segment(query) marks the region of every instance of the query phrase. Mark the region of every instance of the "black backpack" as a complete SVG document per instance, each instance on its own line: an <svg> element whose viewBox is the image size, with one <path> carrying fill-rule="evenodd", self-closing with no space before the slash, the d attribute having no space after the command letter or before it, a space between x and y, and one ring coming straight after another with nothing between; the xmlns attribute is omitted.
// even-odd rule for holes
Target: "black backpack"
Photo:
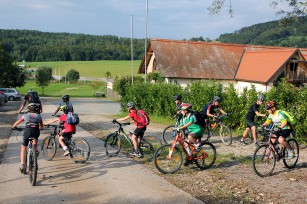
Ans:
<svg viewBox="0 0 307 204"><path fill-rule="evenodd" d="M205 120L201 112L197 111L192 111L192 114L195 116L196 120L195 124L197 124L201 126L201 127L205 127Z"/></svg>
<svg viewBox="0 0 307 204"><path fill-rule="evenodd" d="M40 103L40 100L37 92L30 92L29 91L28 95L27 99L28 97L28 102L31 103Z"/></svg>

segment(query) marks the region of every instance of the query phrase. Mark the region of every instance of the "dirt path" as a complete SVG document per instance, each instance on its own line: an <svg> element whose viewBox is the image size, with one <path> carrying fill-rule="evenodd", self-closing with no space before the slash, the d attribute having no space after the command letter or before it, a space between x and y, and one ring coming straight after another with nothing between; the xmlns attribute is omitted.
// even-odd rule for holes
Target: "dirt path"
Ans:
<svg viewBox="0 0 307 204"><path fill-rule="evenodd" d="M271 204L284 203L307 203L307 150L306 146L300 146L300 156L298 164L294 169L290 170L284 167L282 161L277 162L273 175L267 178L260 178L253 172L251 160L254 149L253 144L245 146L241 146L238 141L239 137L235 138L232 146L226 146L220 142L219 137L213 137L212 141L217 150L218 158L213 168L205 171L200 171L192 166L186 167L182 167L177 173L170 175L164 175L157 171L152 163L146 164L147 168L151 170L185 191L206 203L267 203ZM114 130L114 126L111 122L112 118L110 116L94 115L81 115L82 121L88 121L80 125L97 137L102 138ZM148 135L156 135L162 138L162 131L165 126L151 123L146 133Z"/></svg>

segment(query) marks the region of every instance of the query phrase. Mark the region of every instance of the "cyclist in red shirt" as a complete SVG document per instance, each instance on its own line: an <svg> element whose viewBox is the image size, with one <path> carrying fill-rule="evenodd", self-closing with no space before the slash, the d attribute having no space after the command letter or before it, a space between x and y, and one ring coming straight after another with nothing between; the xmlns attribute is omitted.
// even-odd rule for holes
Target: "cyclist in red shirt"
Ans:
<svg viewBox="0 0 307 204"><path fill-rule="evenodd" d="M76 131L76 126L67 123L67 116L69 109L67 105L64 105L60 107L60 109L63 113L61 116L51 121L46 123L45 125L46 125L59 121L59 124L64 127L63 128L61 132L61 134L59 138L59 142L62 147L63 147L64 153L62 156L67 156L69 153L68 147L65 145L64 141L64 137L71 137L73 133L74 135Z"/></svg>
<svg viewBox="0 0 307 204"><path fill-rule="evenodd" d="M137 110L136 110L134 102L129 102L127 103L127 107L129 114L129 115L125 117L117 119L117 121L123 121L127 120L131 118L133 120L129 123L134 123L136 127L136 129L135 129L131 139L132 139L133 145L134 146L133 150L134 151L130 154L134 156L140 157L142 156L138 148L138 145L137 138L141 138L143 137L146 130L147 125L141 122L142 121L140 117L137 114Z"/></svg>

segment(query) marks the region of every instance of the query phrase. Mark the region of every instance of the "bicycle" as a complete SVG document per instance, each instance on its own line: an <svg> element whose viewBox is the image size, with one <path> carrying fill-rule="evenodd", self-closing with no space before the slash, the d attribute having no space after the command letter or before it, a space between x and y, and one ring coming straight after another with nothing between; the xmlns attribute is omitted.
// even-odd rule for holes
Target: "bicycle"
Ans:
<svg viewBox="0 0 307 204"><path fill-rule="evenodd" d="M204 134L208 133L207 134L207 140L209 140L213 135L216 130L219 129L219 135L223 143L228 146L232 144L232 134L230 129L223 121L223 117L226 117L226 115L220 115L222 116L217 116L212 120L210 120L204 128L205 129Z"/></svg>
<svg viewBox="0 0 307 204"><path fill-rule="evenodd" d="M88 159L90 155L90 147L88 143L84 138L71 140L72 136L68 136L70 137L64 137L64 142L65 144L68 148L70 154L69 154L72 160L76 163L85 163ZM47 125L47 127L51 127L54 128L50 135L48 136L42 141L41 150L45 160L50 161L55 157L57 150L57 146L58 146L55 138L60 135L59 134L59 125Z"/></svg>
<svg viewBox="0 0 307 204"><path fill-rule="evenodd" d="M112 157L113 157L117 156L121 149L125 144L122 142L123 138L128 142L128 146L132 148L134 147L132 142L131 137L133 133L123 128L125 126L130 125L130 123L121 123L117 121L112 121L113 124L117 124L117 130L113 133L109 134L106 138L105 143L106 152L107 156ZM154 136L145 136L147 137L143 137L139 140L138 138L138 144L139 150L142 156L140 157L145 157L149 160L151 160L154 152L154 146L157 145L162 145L162 143L160 139Z"/></svg>
<svg viewBox="0 0 307 204"><path fill-rule="evenodd" d="M179 127L178 126L178 117L180 116L176 115L176 121L174 125L170 125L165 128L162 133L162 137L164 142L166 143L164 144L169 144L173 141L176 136L177 133L175 128Z"/></svg>
<svg viewBox="0 0 307 204"><path fill-rule="evenodd" d="M277 161L283 160L284 165L289 169L293 168L296 164L298 160L299 156L299 146L297 141L293 138L287 139L287 141L293 150L293 155L292 159L288 158L288 152L286 148L279 144L278 139L274 145L272 141L271 142L271 137L275 132L270 129L269 128L270 135L269 140L267 144L260 145L255 151L253 155L253 169L256 174L261 177L265 177L271 175L275 167Z"/></svg>
<svg viewBox="0 0 307 204"><path fill-rule="evenodd" d="M213 144L207 140L201 141L200 147L200 151L195 151L195 145L187 141L183 135L182 131L177 131L177 135L171 144L166 144L159 147L156 151L154 155L154 162L155 166L161 173L166 174L171 174L176 172L180 169L183 162L182 151L185 153L187 161L190 163L194 162L199 169L203 170L212 167L215 162L216 158L216 150ZM179 143L179 145L176 144Z"/></svg>
<svg viewBox="0 0 307 204"><path fill-rule="evenodd" d="M32 186L35 186L36 184L38 168L38 164L37 159L38 156L34 147L33 146L33 140L35 139L34 137L30 137L29 139L29 143L26 150L26 158L25 160L26 164L26 168L22 170L24 171L21 173L26 174L27 172L27 168L28 170L29 180ZM20 128L16 127L16 128L12 130L23 131L23 128Z"/></svg>

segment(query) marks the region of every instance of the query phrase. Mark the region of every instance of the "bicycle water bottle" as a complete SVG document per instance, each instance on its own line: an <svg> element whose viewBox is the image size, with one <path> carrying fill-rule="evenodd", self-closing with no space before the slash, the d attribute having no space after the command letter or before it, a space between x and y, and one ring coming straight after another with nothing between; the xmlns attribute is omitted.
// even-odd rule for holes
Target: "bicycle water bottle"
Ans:
<svg viewBox="0 0 307 204"><path fill-rule="evenodd" d="M190 156L191 154L190 150L188 146L185 146L185 149L188 155Z"/></svg>

